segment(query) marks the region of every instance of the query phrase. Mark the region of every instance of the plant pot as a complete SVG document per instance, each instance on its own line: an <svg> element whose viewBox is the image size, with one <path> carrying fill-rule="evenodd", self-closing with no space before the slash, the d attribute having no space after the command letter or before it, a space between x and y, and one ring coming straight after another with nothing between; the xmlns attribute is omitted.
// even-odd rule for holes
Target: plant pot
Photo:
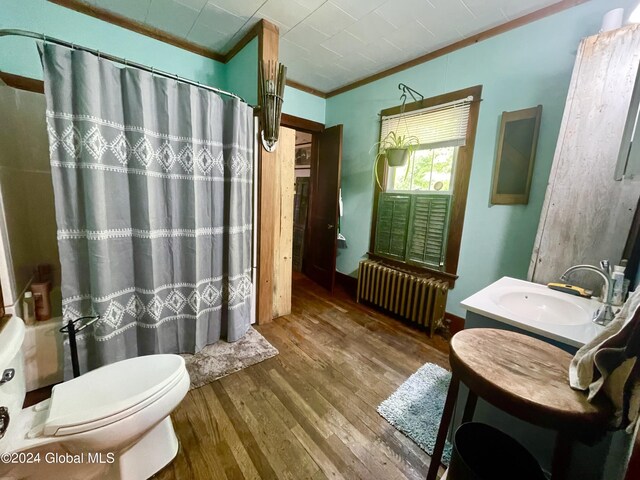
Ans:
<svg viewBox="0 0 640 480"><path fill-rule="evenodd" d="M385 154L389 167L401 167L406 165L408 161L409 157L409 149L405 148L387 148Z"/></svg>

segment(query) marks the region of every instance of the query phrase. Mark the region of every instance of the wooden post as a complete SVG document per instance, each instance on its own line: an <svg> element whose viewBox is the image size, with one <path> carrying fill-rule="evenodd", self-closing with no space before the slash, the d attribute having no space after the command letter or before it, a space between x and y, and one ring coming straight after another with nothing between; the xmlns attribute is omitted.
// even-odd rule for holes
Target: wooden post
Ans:
<svg viewBox="0 0 640 480"><path fill-rule="evenodd" d="M276 209L274 165L276 161L276 152L269 153L259 144L258 163L259 203L258 242L257 303L257 324L264 324L270 322L273 318L273 303L274 289L273 282L274 272L275 228L278 223L274 217ZM277 27L269 22L261 20L258 32L258 62L278 62L279 31Z"/></svg>

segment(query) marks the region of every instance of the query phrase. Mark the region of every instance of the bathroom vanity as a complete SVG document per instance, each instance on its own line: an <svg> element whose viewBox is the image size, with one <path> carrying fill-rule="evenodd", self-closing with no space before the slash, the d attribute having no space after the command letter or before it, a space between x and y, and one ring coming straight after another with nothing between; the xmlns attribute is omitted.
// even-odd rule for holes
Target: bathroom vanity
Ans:
<svg viewBox="0 0 640 480"><path fill-rule="evenodd" d="M552 290L546 286L508 277L504 277L464 300L461 304L467 311L464 329L479 328L495 328L519 332L552 344L572 354L605 328L592 322L594 314L603 304L594 299L587 299ZM615 432L607 435L593 447L577 443L573 449L570 478L584 480L617 480L623 478L627 455L631 444L632 436L622 432ZM539 461L544 469L549 472L556 432L531 425L505 413L480 399L474 420L490 424L504 431L522 443ZM468 390L462 385L458 398L458 405L464 405ZM463 413L457 409L453 424L459 425Z"/></svg>
<svg viewBox="0 0 640 480"><path fill-rule="evenodd" d="M592 320L596 311L601 307L601 303L595 299L588 299L552 290L542 285L508 277L504 277L461 302L462 306L467 310L465 328L500 328L524 333L557 346L570 353L574 353L603 330L602 326L595 324Z"/></svg>

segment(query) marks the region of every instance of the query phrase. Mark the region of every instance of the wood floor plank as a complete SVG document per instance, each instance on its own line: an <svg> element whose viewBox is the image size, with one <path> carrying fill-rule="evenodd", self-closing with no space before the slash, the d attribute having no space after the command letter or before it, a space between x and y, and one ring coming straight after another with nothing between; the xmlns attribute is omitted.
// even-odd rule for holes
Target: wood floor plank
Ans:
<svg viewBox="0 0 640 480"><path fill-rule="evenodd" d="M331 295L307 279L298 276L294 282L291 314L256 329L280 351L278 356L190 392L172 416L181 447L175 460L155 477L161 480L204 479L234 480L251 479L367 479L423 479L429 464L429 456L410 440L386 422L376 411L377 406L425 362L433 362L448 369L448 345L446 339L436 336L432 339L424 332L389 317L365 305L356 304L348 294L339 288Z"/></svg>

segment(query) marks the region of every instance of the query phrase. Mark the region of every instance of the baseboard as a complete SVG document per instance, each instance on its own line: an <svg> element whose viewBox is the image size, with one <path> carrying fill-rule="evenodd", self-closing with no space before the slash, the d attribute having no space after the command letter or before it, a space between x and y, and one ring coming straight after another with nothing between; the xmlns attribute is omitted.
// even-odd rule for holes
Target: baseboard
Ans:
<svg viewBox="0 0 640 480"><path fill-rule="evenodd" d="M445 317L449 322L449 331L452 336L458 332L464 329L465 322L464 318L448 312L445 312Z"/></svg>
<svg viewBox="0 0 640 480"><path fill-rule="evenodd" d="M357 278L351 276L343 273L336 270L336 282L342 286L349 294L355 297L357 292Z"/></svg>

